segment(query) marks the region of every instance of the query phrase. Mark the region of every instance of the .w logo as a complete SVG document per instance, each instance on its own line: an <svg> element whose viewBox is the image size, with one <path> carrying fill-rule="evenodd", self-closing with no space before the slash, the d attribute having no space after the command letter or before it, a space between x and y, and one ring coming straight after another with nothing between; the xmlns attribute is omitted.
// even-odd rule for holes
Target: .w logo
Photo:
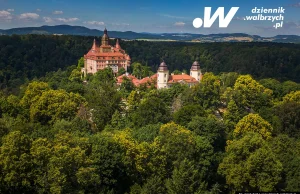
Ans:
<svg viewBox="0 0 300 194"><path fill-rule="evenodd" d="M226 28L229 24L238 10L240 8L238 7L232 7L224 19L224 7L219 7L213 15L211 17L211 7L205 7L204 12L204 21L200 18L195 18L193 22L193 26L196 28L200 28L204 23L204 28L208 28L212 26L212 25L219 16L219 27L222 28Z"/></svg>

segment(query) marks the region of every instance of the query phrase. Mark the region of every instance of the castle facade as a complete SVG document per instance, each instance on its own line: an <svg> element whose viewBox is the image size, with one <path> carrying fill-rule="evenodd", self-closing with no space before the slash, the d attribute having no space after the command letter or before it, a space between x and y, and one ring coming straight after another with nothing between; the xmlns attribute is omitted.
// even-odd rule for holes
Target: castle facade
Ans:
<svg viewBox="0 0 300 194"><path fill-rule="evenodd" d="M101 40L101 45L97 45L95 38L92 47L86 55L84 55L84 67L82 71L86 77L87 74L95 74L97 71L102 70L108 67L112 69L114 73L117 73L122 66L126 72L131 63L131 59L129 55L122 49L119 43L119 42L118 38L115 46L111 46L109 43L109 37L107 31L105 27L104 34Z"/></svg>

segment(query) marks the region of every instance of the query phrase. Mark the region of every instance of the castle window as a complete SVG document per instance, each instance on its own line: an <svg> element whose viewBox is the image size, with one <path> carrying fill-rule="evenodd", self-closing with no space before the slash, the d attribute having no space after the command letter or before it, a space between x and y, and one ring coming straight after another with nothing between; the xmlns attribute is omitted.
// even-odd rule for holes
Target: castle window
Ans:
<svg viewBox="0 0 300 194"><path fill-rule="evenodd" d="M164 77L166 77L166 74L164 74Z"/></svg>

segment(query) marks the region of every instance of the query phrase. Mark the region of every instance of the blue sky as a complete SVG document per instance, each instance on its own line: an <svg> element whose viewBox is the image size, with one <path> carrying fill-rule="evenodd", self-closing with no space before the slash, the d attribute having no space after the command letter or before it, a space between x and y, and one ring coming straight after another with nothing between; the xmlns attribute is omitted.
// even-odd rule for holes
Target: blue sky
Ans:
<svg viewBox="0 0 300 194"><path fill-rule="evenodd" d="M208 0L204 1L200 0L151 0L147 1L141 0L96 0L0 0L0 29L5 29L17 27L22 27L65 24L85 26L89 28L103 30L105 26L110 30L161 33L166 32L210 34L213 33L225 33L242 32L255 35L270 36L281 34L293 34L300 35L300 0L253 0L249 1L235 0ZM219 7L225 7L225 16L231 7L240 7L234 18L226 29L218 28L218 19L211 28L203 28L195 29L192 24L195 17L203 18L204 7L212 7L213 13ZM285 8L284 19L284 24L282 28L278 29L273 28L274 23L270 21L243 21L244 16L255 15L250 12L254 7L277 8L281 6Z"/></svg>

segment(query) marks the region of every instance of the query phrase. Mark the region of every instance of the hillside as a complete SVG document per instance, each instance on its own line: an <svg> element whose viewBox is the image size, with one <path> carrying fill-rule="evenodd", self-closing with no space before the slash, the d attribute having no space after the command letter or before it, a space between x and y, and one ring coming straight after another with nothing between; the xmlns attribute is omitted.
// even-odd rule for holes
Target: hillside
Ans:
<svg viewBox="0 0 300 194"><path fill-rule="evenodd" d="M133 39L154 40L165 40L182 41L205 42L254 42L273 42L296 43L300 43L300 36L294 35L279 35L272 37L261 37L257 35L250 35L242 33L211 34L207 35L200 34L182 33L140 33L129 31L124 32L114 31L108 31L111 38ZM69 35L92 36L101 36L104 32L99 30L94 29L90 29L82 26L58 25L56 26L27 27L19 28L15 28L4 30L0 30L0 35L9 35L16 34L20 35L29 34L43 34L50 35L54 34L59 35Z"/></svg>

